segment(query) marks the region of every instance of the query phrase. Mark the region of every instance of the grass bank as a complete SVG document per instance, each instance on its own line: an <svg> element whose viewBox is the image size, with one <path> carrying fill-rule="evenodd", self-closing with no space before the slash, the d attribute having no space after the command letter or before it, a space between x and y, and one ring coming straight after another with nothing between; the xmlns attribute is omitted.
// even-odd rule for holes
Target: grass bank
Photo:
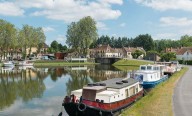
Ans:
<svg viewBox="0 0 192 116"><path fill-rule="evenodd" d="M179 72L177 72L172 75L168 80L158 85L153 89L144 97L140 100L138 101L132 106L128 109L123 112L121 116L173 116L172 103L173 92L177 82L185 73L188 69L189 68L184 68Z"/></svg>
<svg viewBox="0 0 192 116"><path fill-rule="evenodd" d="M68 66L83 65L94 65L98 63L88 62L72 62L60 61L54 60L56 61L52 60L48 61L50 60L45 61L47 60L38 60L40 61L35 61L34 64L34 66L38 67L39 66L47 66L45 67L52 66L50 67L55 66Z"/></svg>
<svg viewBox="0 0 192 116"><path fill-rule="evenodd" d="M114 66L120 70L126 71L131 70L138 70L140 65L149 64L155 64L152 62L137 60L131 60L123 59L121 60L120 60L114 63L113 66Z"/></svg>

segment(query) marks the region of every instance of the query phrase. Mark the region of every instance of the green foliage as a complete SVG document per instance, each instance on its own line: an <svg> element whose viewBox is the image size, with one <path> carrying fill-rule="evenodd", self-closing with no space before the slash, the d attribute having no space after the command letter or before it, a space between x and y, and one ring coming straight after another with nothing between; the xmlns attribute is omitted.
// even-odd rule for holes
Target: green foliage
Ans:
<svg viewBox="0 0 192 116"><path fill-rule="evenodd" d="M162 54L161 59L161 61L165 61L176 60L176 54L171 52L167 53Z"/></svg>
<svg viewBox="0 0 192 116"><path fill-rule="evenodd" d="M52 42L50 46L47 51L49 53L62 52L64 52L68 50L67 46L65 45L61 45L63 44L59 43L55 40L53 41Z"/></svg>
<svg viewBox="0 0 192 116"><path fill-rule="evenodd" d="M43 46L41 45L45 42L45 38L46 38L44 34L43 29L40 27L36 28L28 25L23 25L23 28L20 30L19 35L19 45L21 45L24 49L23 54L24 54L26 54L26 50L28 47L29 49L29 54L27 55L31 54L31 48L34 47L38 47L36 48L41 49L39 48ZM25 55L25 59L26 57L26 55ZM41 50L37 50L39 51Z"/></svg>
<svg viewBox="0 0 192 116"><path fill-rule="evenodd" d="M136 37L133 41L134 48L135 47L143 47L146 51L153 50L154 47L154 43L152 37L148 34L144 34L146 35L140 35Z"/></svg>
<svg viewBox="0 0 192 116"><path fill-rule="evenodd" d="M4 20L0 19L0 50L1 48L0 53L0 55L3 55L4 51L3 53L4 50L6 53L10 50L11 47L13 49L19 46L18 43L19 42L15 40L17 40L17 31L14 25Z"/></svg>
<svg viewBox="0 0 192 116"><path fill-rule="evenodd" d="M186 35L183 36L182 35L180 40L181 46L190 47L192 46L192 36Z"/></svg>
<svg viewBox="0 0 192 116"><path fill-rule="evenodd" d="M58 47L59 43L58 42L54 40L51 44L50 46L53 50L54 52L58 52L59 46Z"/></svg>
<svg viewBox="0 0 192 116"><path fill-rule="evenodd" d="M87 51L91 44L96 40L98 36L97 32L96 23L90 16L86 17L85 17L81 19L77 22L72 22L68 27L66 38L67 37L66 43L70 46L68 47L72 47L72 49L75 49L79 54L80 56L80 54L87 55Z"/></svg>
<svg viewBox="0 0 192 116"><path fill-rule="evenodd" d="M141 51L139 50L135 50L137 51L131 53L131 55L132 55L134 59L137 59L140 55L144 54L143 55L145 54Z"/></svg>

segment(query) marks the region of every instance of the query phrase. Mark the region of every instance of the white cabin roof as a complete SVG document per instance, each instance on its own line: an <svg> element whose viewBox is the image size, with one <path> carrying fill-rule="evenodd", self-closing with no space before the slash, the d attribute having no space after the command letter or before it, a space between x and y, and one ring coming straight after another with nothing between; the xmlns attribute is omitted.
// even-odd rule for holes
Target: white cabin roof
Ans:
<svg viewBox="0 0 192 116"><path fill-rule="evenodd" d="M107 90L97 93L97 96L113 96L119 94L118 92Z"/></svg>

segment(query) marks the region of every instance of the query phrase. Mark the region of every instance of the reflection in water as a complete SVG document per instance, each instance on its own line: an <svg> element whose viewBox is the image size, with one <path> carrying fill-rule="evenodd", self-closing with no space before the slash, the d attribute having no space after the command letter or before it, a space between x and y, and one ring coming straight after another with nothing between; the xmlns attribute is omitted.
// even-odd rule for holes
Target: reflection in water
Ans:
<svg viewBox="0 0 192 116"><path fill-rule="evenodd" d="M45 111L48 110L49 114L45 115L57 115L60 111L61 104L64 96L70 94L72 90L79 89L85 85L89 83L105 80L110 78L119 77L126 77L127 72L121 71L111 66L107 65L98 65L94 66L83 66L85 67L80 66L74 67L74 66L54 68L43 68L25 67L21 67L7 68L0 67L0 114L9 115L27 115L31 116L36 115L42 115L43 112L39 111L41 110Z"/></svg>
<svg viewBox="0 0 192 116"><path fill-rule="evenodd" d="M36 78L34 71L30 68L25 69L11 68L8 71L7 66L5 69L4 66L1 70L0 77L0 109L2 109L6 107L7 106L9 106L14 103L14 102L17 98L21 98L24 102L26 102L36 97L41 97L43 94L44 89L45 91L45 86L43 82L40 78Z"/></svg>

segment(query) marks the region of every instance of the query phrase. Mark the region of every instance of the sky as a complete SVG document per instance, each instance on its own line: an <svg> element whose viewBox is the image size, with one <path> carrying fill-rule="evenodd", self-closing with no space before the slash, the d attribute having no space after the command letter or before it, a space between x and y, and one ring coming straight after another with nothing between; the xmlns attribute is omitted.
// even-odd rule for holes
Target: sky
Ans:
<svg viewBox="0 0 192 116"><path fill-rule="evenodd" d="M42 27L45 33L46 37L46 42L49 46L51 42L55 40L64 45L66 45L66 36L67 26L72 22L78 21L82 18L87 16L91 16L97 23L97 27L99 36L105 35L117 37L123 37L134 38L141 34L150 34L154 40L164 39L168 39L177 40L182 36L187 34L190 35L192 34L192 0L0 0L0 19L3 19L15 25L18 29L22 29L22 26L26 24L35 27Z"/></svg>

